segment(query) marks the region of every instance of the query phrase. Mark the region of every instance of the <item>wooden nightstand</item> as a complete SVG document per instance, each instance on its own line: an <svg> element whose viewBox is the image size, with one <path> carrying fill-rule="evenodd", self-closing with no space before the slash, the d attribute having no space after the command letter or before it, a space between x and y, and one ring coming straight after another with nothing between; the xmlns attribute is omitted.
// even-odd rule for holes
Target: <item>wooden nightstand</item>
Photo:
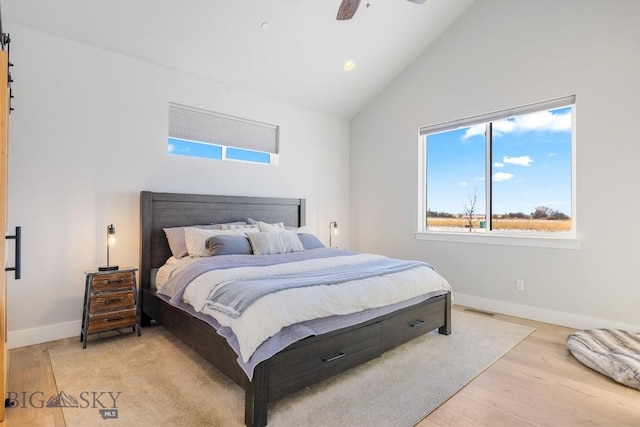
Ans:
<svg viewBox="0 0 640 427"><path fill-rule="evenodd" d="M84 305L81 335L80 340L83 344L83 349L86 348L88 336L92 334L132 327L132 332L137 329L140 337L140 324L137 304L136 275L137 268L123 268L115 271L85 271L86 277Z"/></svg>

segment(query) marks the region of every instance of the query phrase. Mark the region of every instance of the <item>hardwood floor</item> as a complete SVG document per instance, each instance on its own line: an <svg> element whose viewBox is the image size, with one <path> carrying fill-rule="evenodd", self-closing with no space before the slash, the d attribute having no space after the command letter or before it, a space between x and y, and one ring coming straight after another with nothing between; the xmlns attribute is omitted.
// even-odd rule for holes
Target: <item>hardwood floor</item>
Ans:
<svg viewBox="0 0 640 427"><path fill-rule="evenodd" d="M640 426L640 392L620 384L580 364L565 348L566 337L572 330L568 328L497 314L494 318L537 328L535 332L418 424L418 427L495 426ZM47 398L58 393L47 350L61 342L51 342L12 350L9 354L10 360L8 390L18 394L19 406L7 409L6 419L0 426L65 426L63 414L60 408L33 408L38 405L38 398ZM42 392L34 395L33 404L23 402L22 392ZM456 306L454 310L464 310L464 307Z"/></svg>
<svg viewBox="0 0 640 427"><path fill-rule="evenodd" d="M60 344L62 340L9 350L9 366L8 387L9 393L15 393L8 396L17 401L17 406L6 409L5 420L0 426L25 426L34 427L47 426L64 427L65 423L61 408L49 408L45 407L47 398L58 393L48 353L48 349ZM74 337L66 340L78 341Z"/></svg>
<svg viewBox="0 0 640 427"><path fill-rule="evenodd" d="M573 329L497 314L492 318L534 327L536 331L419 423L417 427L462 426L469 427L484 426L640 426L640 391L622 385L586 367L576 360L565 347L566 339Z"/></svg>

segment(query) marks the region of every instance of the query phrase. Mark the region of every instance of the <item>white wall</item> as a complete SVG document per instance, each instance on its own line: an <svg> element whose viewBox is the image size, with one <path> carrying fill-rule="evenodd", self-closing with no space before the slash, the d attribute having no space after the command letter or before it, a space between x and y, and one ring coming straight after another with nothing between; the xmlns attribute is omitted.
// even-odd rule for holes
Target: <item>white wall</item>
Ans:
<svg viewBox="0 0 640 427"><path fill-rule="evenodd" d="M8 313L9 347L17 347L79 334L84 292L84 272L105 264L105 227L112 222L116 226L118 243L111 253L111 262L123 266L139 266L139 194L140 190L279 197L302 197L307 199L307 222L323 240L328 241L328 222L336 219L344 230L348 229L348 204L349 122L244 92L210 81L67 40L6 21L4 31L11 33L11 53L15 110L10 117L9 231L18 225L23 227L23 277L18 282L8 275ZM170 100L181 103L279 125L281 154L277 167L176 156L167 154L167 104ZM348 245L348 234L339 236L341 245Z"/></svg>
<svg viewBox="0 0 640 427"><path fill-rule="evenodd" d="M637 265L639 230L636 218L640 205L638 194L640 146L637 127L640 110L640 2L633 0L520 0L480 0L351 123L351 241L353 249L430 261L451 282L458 303L576 327L640 327L640 282ZM413 234L417 227L417 131L418 127L571 94L576 94L577 176L577 225L582 247L578 250L552 249L427 241L416 241ZM515 292L514 279L525 279L525 292Z"/></svg>

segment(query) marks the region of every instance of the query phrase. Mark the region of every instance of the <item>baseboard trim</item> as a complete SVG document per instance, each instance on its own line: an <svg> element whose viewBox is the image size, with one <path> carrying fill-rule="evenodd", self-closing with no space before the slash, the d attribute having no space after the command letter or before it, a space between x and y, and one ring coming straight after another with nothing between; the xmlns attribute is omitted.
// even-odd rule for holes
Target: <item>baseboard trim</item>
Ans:
<svg viewBox="0 0 640 427"><path fill-rule="evenodd" d="M77 336L79 340L82 323L79 321L68 322L21 330L10 332L7 335L7 348L11 349L28 346L70 337Z"/></svg>
<svg viewBox="0 0 640 427"><path fill-rule="evenodd" d="M454 293L455 304L481 310L504 314L522 318L578 329L610 329L637 330L637 325L633 325L619 322L546 309L469 295L464 294Z"/></svg>

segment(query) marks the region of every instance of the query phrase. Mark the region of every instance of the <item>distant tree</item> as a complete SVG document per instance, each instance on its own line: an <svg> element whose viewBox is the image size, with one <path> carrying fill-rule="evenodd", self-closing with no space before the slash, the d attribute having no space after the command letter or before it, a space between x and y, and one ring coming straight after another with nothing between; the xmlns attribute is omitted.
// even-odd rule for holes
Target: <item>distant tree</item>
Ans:
<svg viewBox="0 0 640 427"><path fill-rule="evenodd" d="M543 206L539 206L535 208L534 212L531 213L531 217L534 219L544 219L548 217L551 210L549 207Z"/></svg>
<svg viewBox="0 0 640 427"><path fill-rule="evenodd" d="M532 212L531 217L533 219L537 219L560 220L564 220L569 219L569 216L559 211L550 208L545 206L539 206Z"/></svg>
<svg viewBox="0 0 640 427"><path fill-rule="evenodd" d="M473 194L470 194L467 204L463 207L464 216L468 224L469 230L471 233L473 226L473 218L477 208L477 188L475 188Z"/></svg>
<svg viewBox="0 0 640 427"><path fill-rule="evenodd" d="M552 220L565 220L569 219L569 216L559 211L555 210L551 210L549 213L549 219Z"/></svg>
<svg viewBox="0 0 640 427"><path fill-rule="evenodd" d="M515 219L523 219L528 217L528 215L527 215L522 212L518 212L514 213L515 212L511 212L505 215L506 218Z"/></svg>
<svg viewBox="0 0 640 427"><path fill-rule="evenodd" d="M452 218L456 215L451 214L451 213L428 210L427 215L427 217L436 218Z"/></svg>

